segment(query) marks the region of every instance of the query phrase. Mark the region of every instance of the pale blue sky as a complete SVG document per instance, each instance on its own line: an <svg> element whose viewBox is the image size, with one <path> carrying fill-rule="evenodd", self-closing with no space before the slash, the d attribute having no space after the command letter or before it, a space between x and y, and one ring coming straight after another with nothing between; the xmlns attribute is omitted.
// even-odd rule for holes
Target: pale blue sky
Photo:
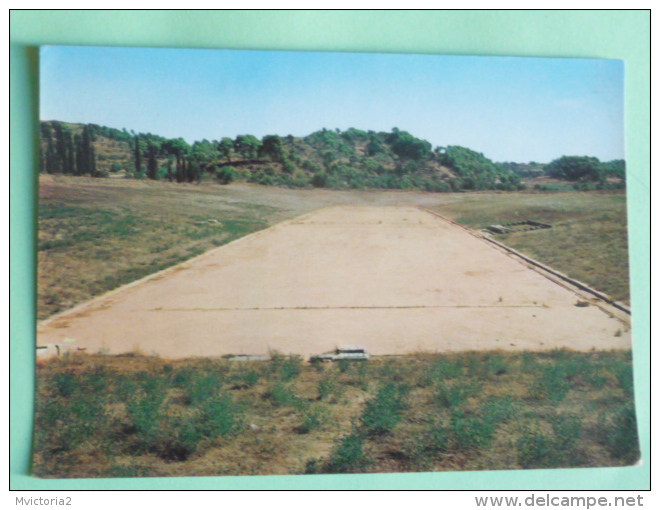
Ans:
<svg viewBox="0 0 660 510"><path fill-rule="evenodd" d="M547 162L563 155L589 155L605 160L624 158L623 113L623 62L616 60L554 59L378 54L82 47L51 46L41 48L40 119L97 124L172 137L182 137L189 142L248 134L260 137L267 134L305 136L319 129L352 128L387 132L396 126L430 142L435 146L460 145L479 151L495 161Z"/></svg>

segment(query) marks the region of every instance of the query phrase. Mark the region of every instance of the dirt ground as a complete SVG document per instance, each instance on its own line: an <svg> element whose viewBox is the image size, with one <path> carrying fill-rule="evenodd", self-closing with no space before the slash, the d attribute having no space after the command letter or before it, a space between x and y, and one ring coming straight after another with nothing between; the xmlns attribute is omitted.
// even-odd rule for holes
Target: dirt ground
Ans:
<svg viewBox="0 0 660 510"><path fill-rule="evenodd" d="M345 344L361 344L374 354L494 349L515 350L543 350L565 347L577 350L631 348L629 321L593 299L590 306L575 306L586 297L547 278L516 257L502 251L460 227L415 207L377 206L332 206L289 220L206 253L184 263L128 285L42 323L38 328L38 345L59 345L61 350L82 350L115 354L135 351L171 358L233 354L266 354L271 350L304 356L324 352Z"/></svg>

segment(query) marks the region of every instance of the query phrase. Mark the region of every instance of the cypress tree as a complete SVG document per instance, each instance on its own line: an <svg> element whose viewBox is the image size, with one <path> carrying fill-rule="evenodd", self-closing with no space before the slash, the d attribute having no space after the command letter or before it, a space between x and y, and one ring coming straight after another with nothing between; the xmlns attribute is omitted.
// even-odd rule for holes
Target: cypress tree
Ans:
<svg viewBox="0 0 660 510"><path fill-rule="evenodd" d="M49 174L54 174L57 170L56 160L55 147L54 141L51 138L48 143L47 150L47 167L46 169Z"/></svg>
<svg viewBox="0 0 660 510"><path fill-rule="evenodd" d="M50 124L45 123L41 123L40 127L42 144L43 149L42 151L41 168L41 172L51 173L52 159L52 129Z"/></svg>
<svg viewBox="0 0 660 510"><path fill-rule="evenodd" d="M87 173L87 167L86 154L84 149L84 145L83 138L79 135L75 135L74 140L75 153L76 167L76 175L82 175Z"/></svg>
<svg viewBox="0 0 660 510"><path fill-rule="evenodd" d="M89 171L91 176L94 177L100 177L100 176L97 171L96 164L96 152L94 146L90 144L89 155Z"/></svg>
<svg viewBox="0 0 660 510"><path fill-rule="evenodd" d="M82 152L81 161L84 168L78 170L79 174L88 174L93 175L94 171L92 168L92 150L93 152L92 139L93 135L89 126L85 125L83 129L81 143L81 154Z"/></svg>
<svg viewBox="0 0 660 510"><path fill-rule="evenodd" d="M148 178L156 180L158 177L158 170L156 154L156 150L155 146L151 143L149 143L148 150L147 173Z"/></svg>
<svg viewBox="0 0 660 510"><path fill-rule="evenodd" d="M49 173L48 170L49 163L48 160L48 145L47 145L41 149L41 160L40 173Z"/></svg>
<svg viewBox="0 0 660 510"><path fill-rule="evenodd" d="M72 131L67 130L65 135L66 141L66 155L65 172L72 175L76 174L75 154Z"/></svg>
<svg viewBox="0 0 660 510"><path fill-rule="evenodd" d="M137 175L140 175L142 170L141 156L138 137L136 134L135 139L135 171Z"/></svg>
<svg viewBox="0 0 660 510"><path fill-rule="evenodd" d="M167 168L168 178L170 182L173 182L174 178L172 168L172 159L170 158L168 158L167 163Z"/></svg>
<svg viewBox="0 0 660 510"><path fill-rule="evenodd" d="M51 173L59 174L60 173L64 173L65 169L66 153L66 144L65 144L63 128L61 123L53 121L52 125L54 133L53 150L53 158L51 159L52 171Z"/></svg>
<svg viewBox="0 0 660 510"><path fill-rule="evenodd" d="M185 178L185 161L177 152L176 157L176 181L179 183L184 182Z"/></svg>

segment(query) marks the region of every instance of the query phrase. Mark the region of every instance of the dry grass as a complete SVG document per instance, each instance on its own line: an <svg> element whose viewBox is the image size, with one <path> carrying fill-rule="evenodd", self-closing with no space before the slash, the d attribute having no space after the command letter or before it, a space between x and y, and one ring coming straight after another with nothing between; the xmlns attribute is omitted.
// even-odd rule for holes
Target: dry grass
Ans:
<svg viewBox="0 0 660 510"><path fill-rule="evenodd" d="M521 232L495 236L499 241L581 281L608 294L616 300L630 303L629 285L626 204L626 198L624 193L581 193L571 192L542 194L520 193L466 195L463 200L437 206L435 209L470 227L479 228L489 225L524 220L534 220L552 224L554 228L527 232Z"/></svg>
<svg viewBox="0 0 660 510"><path fill-rule="evenodd" d="M41 181L39 211L39 258L38 317L42 319L112 289L168 267L267 226L285 215L281 209L265 205L244 203L218 193L214 194L195 186L177 186L164 183L138 183L125 181L78 178L54 178L45 176Z"/></svg>
<svg viewBox="0 0 660 510"><path fill-rule="evenodd" d="M277 355L271 362L242 362L219 359L166 360L138 355L116 357L78 354L49 361L39 368L34 463L35 475L46 477L167 476L430 471L624 465L635 462L639 455L634 415L630 351L580 353L555 350L549 353L470 352L442 355L421 354L349 364L305 365L299 358Z"/></svg>

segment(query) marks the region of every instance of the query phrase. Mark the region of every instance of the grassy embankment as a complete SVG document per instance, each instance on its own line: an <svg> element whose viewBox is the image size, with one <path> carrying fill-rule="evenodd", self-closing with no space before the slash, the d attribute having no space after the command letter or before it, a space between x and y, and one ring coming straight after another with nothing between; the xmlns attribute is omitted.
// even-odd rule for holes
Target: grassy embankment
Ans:
<svg viewBox="0 0 660 510"><path fill-rule="evenodd" d="M418 355L356 363L307 365L295 357L276 356L271 362L234 362L227 360L190 360L170 361L136 355L120 357L77 355L52 360L39 369L34 474L43 477L167 476L427 471L627 465L638 459L630 352L581 352L555 351L547 353L464 353L441 355Z"/></svg>
<svg viewBox="0 0 660 510"><path fill-rule="evenodd" d="M625 194L573 193L560 193L538 194L517 193L513 194L480 194L464 195L462 199L433 207L437 211L473 228L522 220L534 220L552 224L554 228L528 232L522 232L493 236L499 241L534 258L539 261L608 294L616 300L630 303L629 289L626 202Z"/></svg>
<svg viewBox="0 0 660 510"><path fill-rule="evenodd" d="M181 262L211 249L268 226L286 215L282 208L265 204L240 202L240 197L218 194L219 185L209 190L193 186L177 186L164 183L139 183L124 181L64 177L42 181L40 190L38 251L39 257L38 318L42 319L115 288Z"/></svg>

